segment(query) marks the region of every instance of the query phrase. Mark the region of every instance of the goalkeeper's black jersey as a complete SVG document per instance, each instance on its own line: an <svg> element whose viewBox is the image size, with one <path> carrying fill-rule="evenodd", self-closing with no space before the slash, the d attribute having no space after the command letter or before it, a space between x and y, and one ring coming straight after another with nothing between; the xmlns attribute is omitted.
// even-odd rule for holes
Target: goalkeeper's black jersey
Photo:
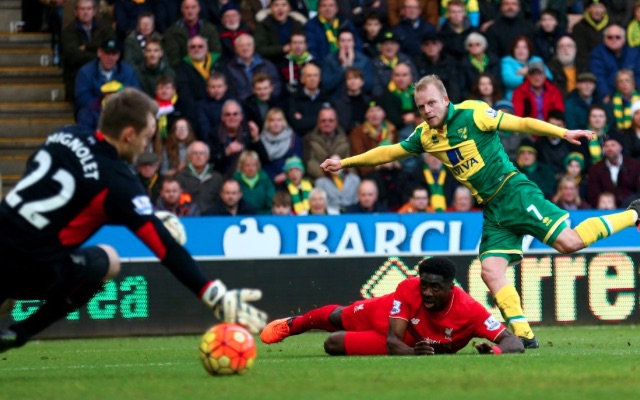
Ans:
<svg viewBox="0 0 640 400"><path fill-rule="evenodd" d="M22 255L35 262L58 262L79 247L101 227L108 224L125 226L149 247L175 274L177 269L187 270L196 265L189 255L175 240L153 213L153 206L145 190L125 161L119 158L115 148L107 142L101 133L90 133L73 126L66 126L52 133L28 160L24 176L5 197L0 205L0 249L11 252L13 256ZM197 292L206 281L200 273L189 286Z"/></svg>

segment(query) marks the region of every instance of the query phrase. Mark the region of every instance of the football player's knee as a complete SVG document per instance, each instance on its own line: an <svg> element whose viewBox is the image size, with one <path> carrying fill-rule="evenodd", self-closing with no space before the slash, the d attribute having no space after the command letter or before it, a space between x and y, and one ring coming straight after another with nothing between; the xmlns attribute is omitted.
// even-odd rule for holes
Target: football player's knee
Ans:
<svg viewBox="0 0 640 400"><path fill-rule="evenodd" d="M117 252L112 246L106 245L99 245L98 247L103 250L103 254L99 256L93 257L91 261L95 264L96 267L101 267L103 263L107 263L108 267L106 273L102 279L103 282L106 282L116 277L120 271L121 266L119 257Z"/></svg>
<svg viewBox="0 0 640 400"><path fill-rule="evenodd" d="M337 332L332 334L325 340L324 345L324 349L327 354L332 355L342 355L346 354L344 346L344 332Z"/></svg>

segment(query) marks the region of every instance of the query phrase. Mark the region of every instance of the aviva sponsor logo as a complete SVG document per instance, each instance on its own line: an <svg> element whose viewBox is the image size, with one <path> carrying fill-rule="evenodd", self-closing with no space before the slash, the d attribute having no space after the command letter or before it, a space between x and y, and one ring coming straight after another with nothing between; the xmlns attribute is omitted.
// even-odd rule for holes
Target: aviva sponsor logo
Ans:
<svg viewBox="0 0 640 400"><path fill-rule="evenodd" d="M459 147L446 151L447 159L451 165L450 169L457 177L465 180L476 174L480 170L485 166L484 161L478 151L473 141L467 141Z"/></svg>

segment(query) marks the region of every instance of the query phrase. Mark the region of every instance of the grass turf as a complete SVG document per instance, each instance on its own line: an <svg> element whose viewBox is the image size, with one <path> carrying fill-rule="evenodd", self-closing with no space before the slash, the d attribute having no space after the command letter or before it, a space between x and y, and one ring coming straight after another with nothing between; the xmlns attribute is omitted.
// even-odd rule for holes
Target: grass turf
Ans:
<svg viewBox="0 0 640 400"><path fill-rule="evenodd" d="M269 346L259 344L257 363L245 376L211 377L204 372L198 357L199 336L35 341L20 349L0 354L0 399L269 399L405 399L415 397L466 399L604 399L635 398L640 391L640 326L576 327L562 326L558 327L538 327L536 331L542 347L519 355L479 355L469 346L456 355L424 357L331 357L324 354L322 344L326 334L312 333L290 338L280 344Z"/></svg>

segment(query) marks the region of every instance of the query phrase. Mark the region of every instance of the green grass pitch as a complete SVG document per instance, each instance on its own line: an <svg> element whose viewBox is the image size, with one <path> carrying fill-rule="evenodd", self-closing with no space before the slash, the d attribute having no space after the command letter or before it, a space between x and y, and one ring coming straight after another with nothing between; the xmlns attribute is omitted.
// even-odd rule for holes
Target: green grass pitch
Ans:
<svg viewBox="0 0 640 400"><path fill-rule="evenodd" d="M640 326L576 327L562 326L557 327L538 327L536 331L542 347L519 355L479 355L469 346L457 354L426 357L332 357L324 354L322 346L326 333L311 333L289 338L283 343L270 346L259 344L258 361L245 376L211 377L205 373L198 358L198 336L35 341L20 349L0 354L0 399L54 399L58 400L89 399L216 399L418 399L601 399L612 400L640 398Z"/></svg>

